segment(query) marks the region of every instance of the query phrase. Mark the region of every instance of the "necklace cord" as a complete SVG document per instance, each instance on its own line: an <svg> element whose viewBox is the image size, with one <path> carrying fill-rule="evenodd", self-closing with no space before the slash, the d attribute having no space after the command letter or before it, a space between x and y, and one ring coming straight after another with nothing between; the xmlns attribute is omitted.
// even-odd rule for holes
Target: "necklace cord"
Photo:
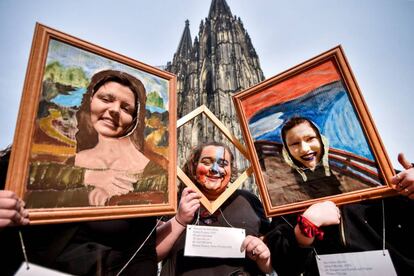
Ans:
<svg viewBox="0 0 414 276"><path fill-rule="evenodd" d="M26 270L30 270L29 263L26 250L24 242L23 237L21 230L18 231L22 250L26 265Z"/></svg>
<svg viewBox="0 0 414 276"><path fill-rule="evenodd" d="M156 229L160 223L163 218L162 216L157 222L153 229L151 230L149 234L142 243L131 257L127 262L116 275L117 276L119 276L126 268L135 257L141 249L145 244L152 234Z"/></svg>

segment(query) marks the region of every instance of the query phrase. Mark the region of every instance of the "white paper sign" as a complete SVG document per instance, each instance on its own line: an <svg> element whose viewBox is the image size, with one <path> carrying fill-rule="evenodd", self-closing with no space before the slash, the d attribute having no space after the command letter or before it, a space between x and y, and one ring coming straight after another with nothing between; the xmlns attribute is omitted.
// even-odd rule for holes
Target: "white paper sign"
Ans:
<svg viewBox="0 0 414 276"><path fill-rule="evenodd" d="M188 225L187 227L184 254L186 256L212 257L219 258L245 258L245 252L240 252L241 245L245 237L245 230L240 228L218 227L208 226Z"/></svg>
<svg viewBox="0 0 414 276"><path fill-rule="evenodd" d="M369 251L352 253L334 254L319 255L320 259L316 258L320 275L323 276L332 276L336 275L347 276L366 276L370 275L381 276L392 276L397 275L388 252L388 250L379 250L377 251Z"/></svg>
<svg viewBox="0 0 414 276"><path fill-rule="evenodd" d="M47 268L37 265L30 263L29 264L29 269L27 269L27 264L24 262L16 273L15 276L33 276L37 275L46 276L70 276L70 274L63 273L58 271Z"/></svg>

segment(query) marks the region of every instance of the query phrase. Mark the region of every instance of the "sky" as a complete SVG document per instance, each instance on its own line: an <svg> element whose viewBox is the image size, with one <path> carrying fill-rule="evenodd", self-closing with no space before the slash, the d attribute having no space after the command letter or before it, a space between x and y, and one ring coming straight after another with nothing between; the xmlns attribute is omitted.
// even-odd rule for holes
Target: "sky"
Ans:
<svg viewBox="0 0 414 276"><path fill-rule="evenodd" d="M241 18L259 57L261 66L266 78L270 78L338 45L342 45L386 151L395 168L402 169L397 160L397 153L404 152L410 161L414 163L414 148L411 144L414 140L413 116L410 111L414 105L414 14L414 0L226 0L233 14ZM45 0L0 0L0 84L2 88L0 94L0 149L12 143L31 46L35 24L37 22L153 66L161 66L172 60L182 34L187 18L190 22L190 28L193 39L198 33L200 21L208 15L211 0L77 0L67 1Z"/></svg>

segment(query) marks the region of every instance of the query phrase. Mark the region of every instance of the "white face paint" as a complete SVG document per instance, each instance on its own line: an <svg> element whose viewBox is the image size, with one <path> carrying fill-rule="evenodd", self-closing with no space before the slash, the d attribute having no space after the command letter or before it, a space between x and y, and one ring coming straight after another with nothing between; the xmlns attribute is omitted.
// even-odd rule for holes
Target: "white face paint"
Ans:
<svg viewBox="0 0 414 276"><path fill-rule="evenodd" d="M286 132L286 144L292 157L299 162L304 166L313 170L320 161L322 156L322 143L317 133L311 126L309 122L304 122L295 126Z"/></svg>

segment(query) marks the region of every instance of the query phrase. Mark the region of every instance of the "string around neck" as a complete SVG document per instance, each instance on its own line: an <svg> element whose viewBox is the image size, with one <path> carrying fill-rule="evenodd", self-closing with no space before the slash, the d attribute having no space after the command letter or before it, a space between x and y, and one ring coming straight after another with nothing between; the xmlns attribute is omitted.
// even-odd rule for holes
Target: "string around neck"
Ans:
<svg viewBox="0 0 414 276"><path fill-rule="evenodd" d="M29 263L26 250L24 242L23 237L21 230L18 231L22 250L26 265L26 270L30 270Z"/></svg>

